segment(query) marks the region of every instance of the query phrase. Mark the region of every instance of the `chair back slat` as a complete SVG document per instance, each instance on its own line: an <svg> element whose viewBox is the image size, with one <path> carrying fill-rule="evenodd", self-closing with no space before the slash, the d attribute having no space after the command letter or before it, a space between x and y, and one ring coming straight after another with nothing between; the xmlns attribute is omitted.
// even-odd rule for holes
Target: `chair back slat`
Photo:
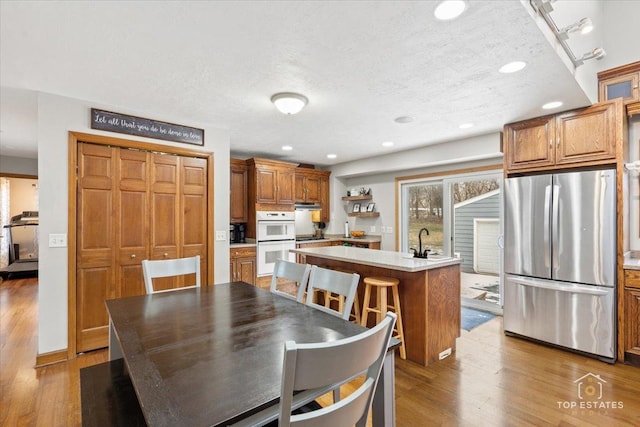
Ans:
<svg viewBox="0 0 640 427"><path fill-rule="evenodd" d="M288 281L297 283L298 288L295 299L299 302L303 301L311 269L310 264L300 264L286 260L278 259L275 264L270 288L270 292L290 298L294 298L291 294L282 291L278 289L278 279L284 279Z"/></svg>
<svg viewBox="0 0 640 427"><path fill-rule="evenodd" d="M348 321L351 311L360 276L356 273L346 273L328 269L312 266L309 281L306 304L318 309L338 316ZM336 311L316 303L313 298L315 290L321 290L343 296L345 300L342 312Z"/></svg>
<svg viewBox="0 0 640 427"><path fill-rule="evenodd" d="M389 312L378 325L356 336L330 342L299 344L289 340L285 345L280 406L280 426L344 425L365 425L384 359L389 343L396 318L395 313ZM320 389L328 386L339 385L365 371L365 380L353 393L333 404L319 410L298 415L291 415L291 406L294 392L299 390Z"/></svg>
<svg viewBox="0 0 640 427"><path fill-rule="evenodd" d="M200 256L165 260L143 260L142 265L143 275L147 294L175 290L175 289L161 290L154 290L153 278L159 278L188 275L189 274L195 274L195 285L183 287L177 289L182 289L192 287L201 287L200 260Z"/></svg>

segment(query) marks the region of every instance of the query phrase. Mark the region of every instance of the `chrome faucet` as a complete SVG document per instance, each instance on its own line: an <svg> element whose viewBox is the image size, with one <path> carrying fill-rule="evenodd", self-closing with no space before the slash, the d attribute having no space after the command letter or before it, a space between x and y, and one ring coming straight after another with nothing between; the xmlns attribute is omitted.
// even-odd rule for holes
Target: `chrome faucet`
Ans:
<svg viewBox="0 0 640 427"><path fill-rule="evenodd" d="M412 250L414 254L414 257L421 258L428 258L428 253L432 250L428 249L422 250L422 237L421 237L423 232L426 232L427 236L429 235L429 232L427 228L424 228L420 229L418 238L419 242L419 247L417 252L415 248L411 248L410 250Z"/></svg>

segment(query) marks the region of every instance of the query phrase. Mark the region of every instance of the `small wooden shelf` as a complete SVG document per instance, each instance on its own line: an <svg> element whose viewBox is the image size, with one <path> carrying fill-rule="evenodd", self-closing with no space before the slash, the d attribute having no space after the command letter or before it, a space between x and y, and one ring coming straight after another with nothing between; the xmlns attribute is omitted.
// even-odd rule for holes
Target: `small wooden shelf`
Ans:
<svg viewBox="0 0 640 427"><path fill-rule="evenodd" d="M343 196L342 199L344 201L355 201L370 200L372 199L372 195L362 195L358 196Z"/></svg>
<svg viewBox="0 0 640 427"><path fill-rule="evenodd" d="M347 214L350 217L377 217L379 216L379 212L351 212Z"/></svg>

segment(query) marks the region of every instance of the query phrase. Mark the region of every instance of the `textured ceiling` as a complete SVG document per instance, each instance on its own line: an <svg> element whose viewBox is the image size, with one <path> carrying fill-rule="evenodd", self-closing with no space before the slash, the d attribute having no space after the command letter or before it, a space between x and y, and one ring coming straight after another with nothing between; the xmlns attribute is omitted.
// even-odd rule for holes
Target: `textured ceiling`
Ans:
<svg viewBox="0 0 640 427"><path fill-rule="evenodd" d="M36 158L36 101L32 91L42 91L138 111L146 117L186 124L203 123L230 130L232 154L242 156L259 155L321 165L328 165L500 130L503 123L544 114L539 106L551 100L563 100L563 110L588 104L588 99L529 14L526 2L502 1L471 1L462 17L442 23L432 16L437 2L341 1L133 2L0 2L0 50L1 122L0 147L2 154ZM283 91L299 92L310 98L307 107L296 116L281 115L269 101L272 94ZM529 64L521 73L502 75L496 70L511 60L524 60ZM402 125L394 122L394 117L412 115L414 122ZM474 123L475 127L461 131L459 124ZM392 149L381 146L383 141L394 141ZM293 151L284 153L280 146L293 145ZM337 154L335 161L325 158L331 152Z"/></svg>

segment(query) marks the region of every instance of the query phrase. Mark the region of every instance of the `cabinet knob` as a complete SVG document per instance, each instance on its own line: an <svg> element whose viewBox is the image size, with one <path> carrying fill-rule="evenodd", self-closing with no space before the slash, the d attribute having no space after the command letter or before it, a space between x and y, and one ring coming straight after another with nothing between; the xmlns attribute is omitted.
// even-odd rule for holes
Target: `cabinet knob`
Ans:
<svg viewBox="0 0 640 427"><path fill-rule="evenodd" d="M131 259L135 259L136 258L136 254L132 254L131 257Z"/></svg>
<svg viewBox="0 0 640 427"><path fill-rule="evenodd" d="M168 257L168 253L165 252L163 255L165 258Z"/></svg>

